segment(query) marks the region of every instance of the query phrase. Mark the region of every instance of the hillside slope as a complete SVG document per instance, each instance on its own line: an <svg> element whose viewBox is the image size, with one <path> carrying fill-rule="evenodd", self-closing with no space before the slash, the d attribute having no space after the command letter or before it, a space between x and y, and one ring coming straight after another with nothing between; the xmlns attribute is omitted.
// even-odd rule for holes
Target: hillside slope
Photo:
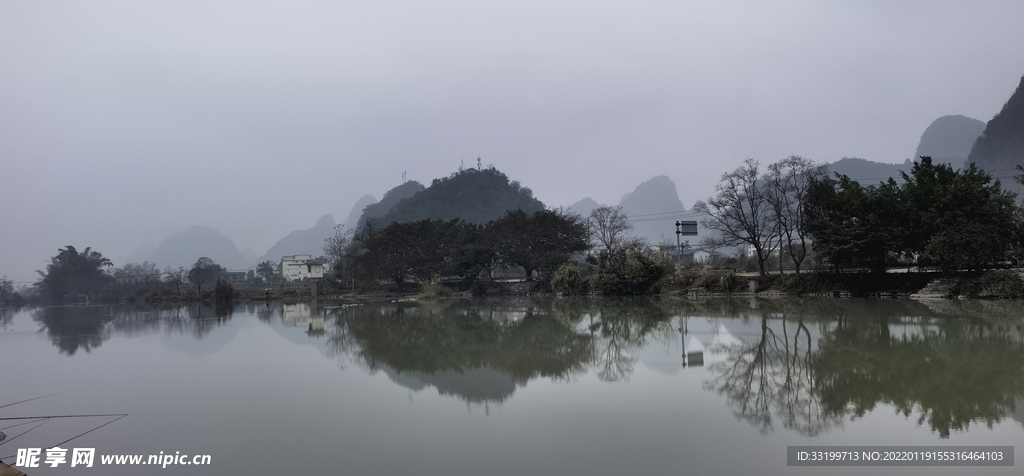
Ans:
<svg viewBox="0 0 1024 476"><path fill-rule="evenodd" d="M485 223L501 216L508 210L521 209L529 213L544 209L544 204L535 198L529 188L521 186L517 181L510 181L506 175L494 168L480 169L469 168L440 179L435 179L429 187L399 202L386 214L373 222L380 227L393 222L407 222L425 219L441 219L448 220L456 218L475 223Z"/></svg>

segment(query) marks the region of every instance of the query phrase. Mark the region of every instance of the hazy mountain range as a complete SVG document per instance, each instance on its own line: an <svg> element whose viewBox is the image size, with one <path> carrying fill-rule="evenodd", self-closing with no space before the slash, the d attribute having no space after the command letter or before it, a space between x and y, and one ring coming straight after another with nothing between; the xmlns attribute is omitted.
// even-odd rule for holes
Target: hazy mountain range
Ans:
<svg viewBox="0 0 1024 476"><path fill-rule="evenodd" d="M217 263L231 270L242 270L251 267L251 260L246 258L233 241L216 230L205 226L196 225L166 237L156 248L149 244L144 244L130 256L127 262L139 262L148 261L156 264L161 267L169 266L173 267L190 266L200 257L209 257Z"/></svg>
<svg viewBox="0 0 1024 476"><path fill-rule="evenodd" d="M498 171L468 169L442 179L436 179L429 188L415 181L408 181L386 192L378 203L372 195L365 195L355 203L343 223L345 230L353 230L374 219L379 224L428 218L460 218L481 223L494 218L510 208L539 209L545 205L531 196L532 192ZM1024 162L1024 77L1021 83L1000 112L987 123L960 115L948 115L936 119L923 131L914 158L925 155L958 169L972 161L1002 180L1003 185L1019 192L1024 189L1009 178L1016 174L1015 166ZM320 254L325 239L333 233L336 225L332 215L323 215L310 229L293 231L280 240L259 259L250 247L241 252L233 241L214 229L198 225L169 236L158 245L144 244L127 258L127 262L153 261L160 266L189 266L203 255L230 269L246 269L263 260L277 261L284 255L303 253ZM686 209L680 200L674 182L666 176L658 176L640 184L633 191L625 193L619 203L629 218L635 236L643 237L653 243L675 243L675 220L702 220L702 216ZM828 164L829 172L843 174L869 185L884 181L891 177L900 180L900 172L910 172L912 160L901 163L885 163L850 157ZM567 208L585 217L600 204L587 196ZM700 226L701 236L684 238L695 246L705 234Z"/></svg>
<svg viewBox="0 0 1024 476"><path fill-rule="evenodd" d="M617 205L623 209L633 229L630 233L633 236L643 238L654 244L663 243L675 244L677 242L675 221L700 221L706 217L692 211L687 211L680 199L674 182L668 176L658 176L640 184L631 192L626 193ZM603 206L591 198L587 197L569 206L569 209L585 217L594 209ZM688 241L691 246L696 246L701 239L709 234L698 225L698 237L690 236L680 237L682 241Z"/></svg>

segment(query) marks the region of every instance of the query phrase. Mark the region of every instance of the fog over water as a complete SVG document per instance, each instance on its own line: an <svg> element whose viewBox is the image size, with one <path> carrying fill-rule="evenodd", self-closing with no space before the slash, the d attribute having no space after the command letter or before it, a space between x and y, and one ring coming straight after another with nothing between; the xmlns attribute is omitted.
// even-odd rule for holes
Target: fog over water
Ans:
<svg viewBox="0 0 1024 476"><path fill-rule="evenodd" d="M425 185L481 158L532 189L546 205L568 205L588 195L601 203L615 203L638 184L660 174L672 178L686 207L711 194L719 176L751 156L767 163L794 153L825 162L852 156L897 163L911 157L924 130L937 117L957 113L987 122L1002 106L1024 74L1024 2L790 2L786 3L566 2L5 2L0 4L0 274L28 282L61 245L92 246L119 264L137 248L197 224L214 228L259 255L292 230L307 229L328 212L340 223L360 196L381 194L401 182L402 172Z"/></svg>

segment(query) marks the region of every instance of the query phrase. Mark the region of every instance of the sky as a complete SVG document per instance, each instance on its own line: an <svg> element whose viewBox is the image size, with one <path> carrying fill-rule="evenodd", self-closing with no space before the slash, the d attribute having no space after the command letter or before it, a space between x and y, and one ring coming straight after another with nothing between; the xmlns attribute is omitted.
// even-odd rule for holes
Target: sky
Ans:
<svg viewBox="0 0 1024 476"><path fill-rule="evenodd" d="M217 230L260 255L291 230L309 228L326 212L340 222L363 194L377 197L407 178L427 184L481 158L530 188L546 205L568 205L586 196L612 205L646 179L665 174L675 182L685 207L712 194L721 175L753 157L766 164L794 154L829 163L848 156L893 163L912 157L923 130L940 115L959 114L987 121L1000 110L1024 74L1024 2L860 1L828 2L492 1L260 2L256 1L48 2L5 0L0 11L0 275L31 281L62 245L91 246L118 264L145 242L156 245L168 235L199 223Z"/></svg>

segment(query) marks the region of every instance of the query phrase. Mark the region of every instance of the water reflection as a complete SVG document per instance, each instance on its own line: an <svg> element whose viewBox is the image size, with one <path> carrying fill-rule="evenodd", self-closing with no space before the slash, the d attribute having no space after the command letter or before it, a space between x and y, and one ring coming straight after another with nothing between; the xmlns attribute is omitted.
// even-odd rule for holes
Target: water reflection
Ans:
<svg viewBox="0 0 1024 476"><path fill-rule="evenodd" d="M502 402L512 395L515 389L536 378L565 379L585 371L594 352L592 336L575 331L573 324L581 320L582 314L570 314L564 309L555 314L550 307L502 304L466 306L447 304L427 304L397 303L353 308L337 320L328 337L328 345L335 355L347 356L374 371L382 371L397 383L417 391L431 385L444 395L452 395L471 403Z"/></svg>
<svg viewBox="0 0 1024 476"><path fill-rule="evenodd" d="M45 307L32 310L32 319L40 325L39 332L44 332L61 353L71 356L81 350L88 353L97 348L114 335L130 337L148 334L159 331L187 335L201 339L231 318L231 308L215 308L197 306L163 308L155 307L113 306Z"/></svg>
<svg viewBox="0 0 1024 476"><path fill-rule="evenodd" d="M783 427L807 436L815 436L843 423L844 417L841 413L825 411L815 390L816 376L813 366L813 337L802 316L791 322L783 316L770 324L769 312L762 311L758 327L759 335L749 343L739 340L711 343L710 352L725 353L725 359L708 366L714 376L704 386L724 396L737 418L746 421L764 433L773 432L776 419L780 420Z"/></svg>
<svg viewBox="0 0 1024 476"><path fill-rule="evenodd" d="M788 301L762 303L753 313L736 312L736 317L748 319L759 314L759 331L753 339L727 349L728 358L709 367L714 375L705 386L723 396L738 418L747 421L765 433L773 431L776 420L781 420L783 427L813 437L849 419L860 418L879 405L890 405L905 417L916 415L918 424L926 424L942 438L948 438L951 431L966 431L972 422L991 425L1021 412L1016 408L1024 395L1024 342L1020 319L956 319L937 315L932 309L911 301L879 301L868 307L857 301L813 301L802 307Z"/></svg>
<svg viewBox="0 0 1024 476"><path fill-rule="evenodd" d="M1024 422L1024 333L1018 303L939 302L926 304L905 300L712 300L700 302L635 299L517 299L423 303L404 302L333 308L316 302L244 304L234 308L97 306L41 308L25 311L60 353L70 356L88 354L115 336L130 337L156 333L192 338L163 340L169 348L198 357L219 351L233 338L239 314L252 316L293 343L318 347L324 356L338 360L344 369L353 365L386 375L392 382L414 391L430 389L470 404L500 404L537 379L571 382L586 373L617 386L639 373L638 362L668 378L690 379L721 400L736 417L766 434L782 429L810 437L833 431L881 406L892 408L943 438L976 425L989 426L1010 418ZM0 324L13 326L13 313L0 313ZM232 328L211 339L206 337L220 327Z"/></svg>
<svg viewBox="0 0 1024 476"><path fill-rule="evenodd" d="M1024 393L1024 355L1019 327L975 322L934 321L917 319L882 319L838 320L822 338L810 363L818 377L815 390L828 413L862 416L879 404L890 404L906 417L918 413L918 423L926 423L944 439L952 430L965 431L971 423L984 423L989 427L1014 413L1016 403Z"/></svg>

